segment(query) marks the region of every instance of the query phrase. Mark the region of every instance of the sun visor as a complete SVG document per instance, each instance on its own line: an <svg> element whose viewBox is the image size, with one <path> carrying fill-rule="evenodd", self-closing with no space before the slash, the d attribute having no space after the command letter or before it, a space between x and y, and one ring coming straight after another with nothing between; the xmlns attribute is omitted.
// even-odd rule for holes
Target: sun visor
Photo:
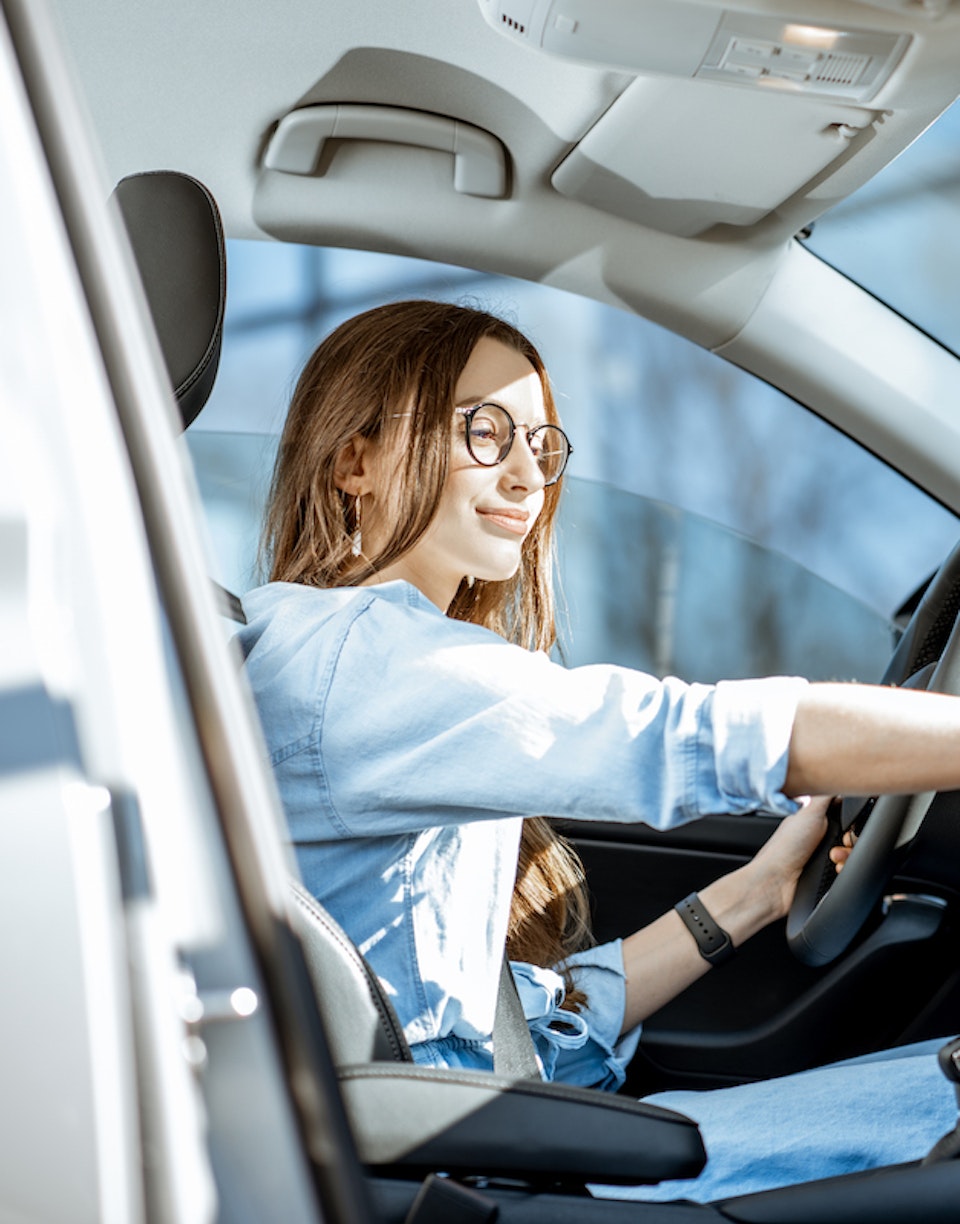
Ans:
<svg viewBox="0 0 960 1224"><path fill-rule="evenodd" d="M879 113L866 108L769 92L760 97L755 92L694 80L638 77L574 148L553 173L552 184L558 192L610 213L663 232L689 238L717 224L751 226L870 140Z"/></svg>

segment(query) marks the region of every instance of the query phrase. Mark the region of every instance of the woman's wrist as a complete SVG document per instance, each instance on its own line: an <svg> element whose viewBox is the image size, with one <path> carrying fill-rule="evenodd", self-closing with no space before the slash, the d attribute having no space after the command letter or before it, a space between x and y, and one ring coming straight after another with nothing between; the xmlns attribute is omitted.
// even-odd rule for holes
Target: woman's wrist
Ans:
<svg viewBox="0 0 960 1224"><path fill-rule="evenodd" d="M739 946L770 923L785 915L783 891L778 882L770 877L769 873L752 862L719 878L699 891L699 895L716 923L728 932L735 946Z"/></svg>

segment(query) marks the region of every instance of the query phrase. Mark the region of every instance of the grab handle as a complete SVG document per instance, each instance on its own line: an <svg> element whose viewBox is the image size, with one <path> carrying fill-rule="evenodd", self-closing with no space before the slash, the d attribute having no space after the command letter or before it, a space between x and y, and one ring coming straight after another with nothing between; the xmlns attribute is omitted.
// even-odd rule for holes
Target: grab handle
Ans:
<svg viewBox="0 0 960 1224"><path fill-rule="evenodd" d="M506 154L499 140L479 128L450 118L414 110L387 106L355 104L329 104L305 107L288 113L280 122L267 148L264 163L268 169L298 175L312 175L317 173L324 142L329 138L379 141L410 145L451 153L454 158L454 187L458 192L489 198L502 198L506 193Z"/></svg>

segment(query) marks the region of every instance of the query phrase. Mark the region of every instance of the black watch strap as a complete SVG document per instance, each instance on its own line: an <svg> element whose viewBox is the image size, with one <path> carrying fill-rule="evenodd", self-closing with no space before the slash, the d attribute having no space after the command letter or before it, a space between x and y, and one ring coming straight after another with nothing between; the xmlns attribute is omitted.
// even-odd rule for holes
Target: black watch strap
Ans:
<svg viewBox="0 0 960 1224"><path fill-rule="evenodd" d="M696 940L701 956L713 966L722 964L734 955L736 950L728 933L717 924L701 901L697 893L693 892L674 907Z"/></svg>

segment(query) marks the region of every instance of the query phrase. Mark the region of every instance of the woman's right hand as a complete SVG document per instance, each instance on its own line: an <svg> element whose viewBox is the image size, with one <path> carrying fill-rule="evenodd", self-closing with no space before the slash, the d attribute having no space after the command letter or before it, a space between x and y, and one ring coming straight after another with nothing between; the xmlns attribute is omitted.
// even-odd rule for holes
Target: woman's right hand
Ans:
<svg viewBox="0 0 960 1224"><path fill-rule="evenodd" d="M789 911L801 871L822 840L827 828L826 812L833 799L825 796L802 797L800 809L795 813L785 817L745 870L755 877L755 886L764 890L769 897L773 918L782 917ZM850 850L838 848L831 852L831 859L841 868Z"/></svg>

